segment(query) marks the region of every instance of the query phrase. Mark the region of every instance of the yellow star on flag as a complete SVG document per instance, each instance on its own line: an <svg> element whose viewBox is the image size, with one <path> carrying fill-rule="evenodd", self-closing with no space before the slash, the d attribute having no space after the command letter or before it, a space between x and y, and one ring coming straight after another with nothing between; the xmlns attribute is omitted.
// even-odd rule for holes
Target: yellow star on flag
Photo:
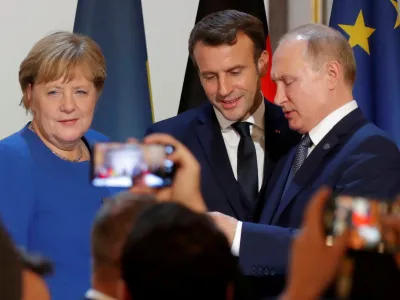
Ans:
<svg viewBox="0 0 400 300"><path fill-rule="evenodd" d="M390 0L393 5L395 8L397 13L397 17L396 22L394 26L394 30L395 29L400 26L400 11L398 6L398 2L393 0Z"/></svg>
<svg viewBox="0 0 400 300"><path fill-rule="evenodd" d="M356 47L354 46L358 45L365 51L370 55L368 39L372 34L375 30L374 28L366 27L365 24L363 14L361 9L354 25L349 25L339 24L339 27L343 29L349 36L349 42L351 46L352 47Z"/></svg>

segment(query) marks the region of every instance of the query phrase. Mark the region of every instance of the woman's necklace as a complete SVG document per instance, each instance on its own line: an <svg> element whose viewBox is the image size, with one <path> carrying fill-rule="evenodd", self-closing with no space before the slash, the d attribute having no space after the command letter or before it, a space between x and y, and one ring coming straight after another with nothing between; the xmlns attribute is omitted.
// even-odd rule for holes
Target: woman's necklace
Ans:
<svg viewBox="0 0 400 300"><path fill-rule="evenodd" d="M58 154L49 148L52 153L58 157L66 161L73 162L79 162L81 159L83 154L82 147L80 147L80 151L78 157L72 160ZM37 135L38 135L36 131L32 125L32 121L29 126L29 129L35 133Z"/></svg>

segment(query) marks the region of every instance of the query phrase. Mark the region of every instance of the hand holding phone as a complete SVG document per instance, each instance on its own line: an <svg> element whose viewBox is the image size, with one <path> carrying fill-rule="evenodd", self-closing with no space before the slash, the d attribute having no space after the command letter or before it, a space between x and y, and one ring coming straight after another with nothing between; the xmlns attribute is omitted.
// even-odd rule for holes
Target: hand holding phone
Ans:
<svg viewBox="0 0 400 300"><path fill-rule="evenodd" d="M160 144L163 145L172 145L175 151L168 157L175 164L175 173L172 185L159 189L152 190L158 201L173 201L183 204L196 211L205 212L207 209L201 194L200 183L201 169L200 164L188 148L173 137L167 134L155 133L148 136L143 140L146 145ZM134 187L133 189L134 192L138 190Z"/></svg>

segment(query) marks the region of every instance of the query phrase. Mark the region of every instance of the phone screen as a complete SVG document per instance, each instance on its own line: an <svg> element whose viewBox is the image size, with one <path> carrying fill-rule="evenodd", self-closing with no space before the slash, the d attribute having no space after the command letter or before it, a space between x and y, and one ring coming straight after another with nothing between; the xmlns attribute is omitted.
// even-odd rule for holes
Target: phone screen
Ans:
<svg viewBox="0 0 400 300"><path fill-rule="evenodd" d="M156 145L149 145L126 143L96 143L93 148L93 153L91 173L91 182L93 186L100 187L117 187L128 188L134 185L143 185L154 188L169 186L172 182L175 169L174 163L167 158L174 150L172 146Z"/></svg>
<svg viewBox="0 0 400 300"><path fill-rule="evenodd" d="M373 200L361 197L339 196L334 198L328 207L324 216L325 228L329 239L334 240L334 237L339 235L347 228L350 234L349 245L349 249L360 250L370 250L382 253L391 253L400 251L400 246L395 239L390 239L390 235L385 235L379 220L384 216L390 214L399 214L398 204L396 205L386 201L381 201Z"/></svg>

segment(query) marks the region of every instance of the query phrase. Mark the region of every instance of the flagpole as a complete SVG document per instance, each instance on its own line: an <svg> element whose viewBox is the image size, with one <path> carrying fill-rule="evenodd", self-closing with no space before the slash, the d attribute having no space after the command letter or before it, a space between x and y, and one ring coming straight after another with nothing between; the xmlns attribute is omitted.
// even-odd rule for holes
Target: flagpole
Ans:
<svg viewBox="0 0 400 300"><path fill-rule="evenodd" d="M312 0L312 22L315 23L321 23L320 13L320 9L321 5L320 0Z"/></svg>

